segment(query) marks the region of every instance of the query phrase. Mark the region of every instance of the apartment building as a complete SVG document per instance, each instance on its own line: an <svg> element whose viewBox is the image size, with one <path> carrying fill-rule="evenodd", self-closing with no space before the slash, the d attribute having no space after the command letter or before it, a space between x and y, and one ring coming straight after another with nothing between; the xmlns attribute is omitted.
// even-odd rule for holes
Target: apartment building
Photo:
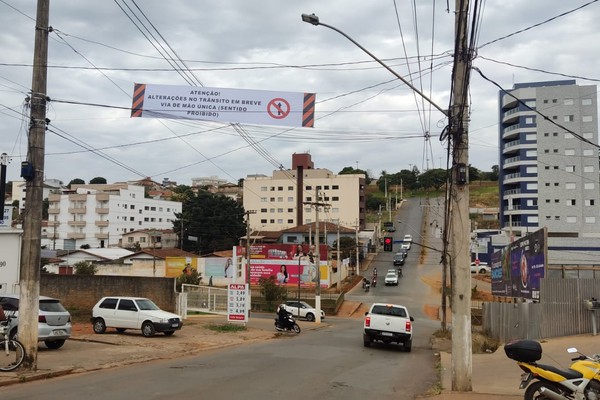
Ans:
<svg viewBox="0 0 600 400"><path fill-rule="evenodd" d="M26 181L22 180L16 180L12 182L12 202L19 201L19 215L25 210L26 192ZM42 198L44 199L48 198L50 194L60 194L65 187L62 181L55 179L46 179L43 183L43 193Z"/></svg>
<svg viewBox="0 0 600 400"><path fill-rule="evenodd" d="M62 194L49 194L49 217L46 244L49 248L62 249L77 249L84 245L88 245L92 248L98 248L118 246L122 239L122 235L129 232L146 229L164 230L173 228L173 222L176 218L174 213L181 213L183 205L179 202L146 198L144 187L130 184L91 184L86 185L72 185L71 190L64 190Z"/></svg>
<svg viewBox="0 0 600 400"><path fill-rule="evenodd" d="M556 252L551 258L555 261L560 258L573 261L579 257L589 257L589 251L599 252L598 239L600 235L600 209L599 186L597 89L595 85L580 86L573 80L525 83L515 84L513 88L499 93L499 147L500 220L504 230L516 236L535 231L542 227L547 227L549 248ZM564 250L576 249L588 255L564 254Z"/></svg>
<svg viewBox="0 0 600 400"><path fill-rule="evenodd" d="M245 210L254 212L249 214L250 228L258 232L265 231L277 231L315 222L317 217L315 203L328 204L324 210L321 206L319 213L319 220L351 227L359 226L359 230L365 228L365 174L337 175L327 169L315 169L309 153L292 154L292 169L274 171L272 176L260 175L249 175L244 179L243 202ZM317 190L320 196L317 200Z"/></svg>

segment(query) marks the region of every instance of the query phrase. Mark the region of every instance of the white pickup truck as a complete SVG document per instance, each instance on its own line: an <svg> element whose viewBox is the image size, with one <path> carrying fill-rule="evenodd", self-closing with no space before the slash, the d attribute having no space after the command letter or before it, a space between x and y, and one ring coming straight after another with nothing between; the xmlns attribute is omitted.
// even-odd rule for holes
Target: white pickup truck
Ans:
<svg viewBox="0 0 600 400"><path fill-rule="evenodd" d="M374 303L371 307L369 311L365 313L363 340L365 347L369 347L373 341L380 341L387 344L394 342L402 345L405 352L411 352L413 331L412 328L412 323L414 319L409 313L406 307L401 305L378 303Z"/></svg>

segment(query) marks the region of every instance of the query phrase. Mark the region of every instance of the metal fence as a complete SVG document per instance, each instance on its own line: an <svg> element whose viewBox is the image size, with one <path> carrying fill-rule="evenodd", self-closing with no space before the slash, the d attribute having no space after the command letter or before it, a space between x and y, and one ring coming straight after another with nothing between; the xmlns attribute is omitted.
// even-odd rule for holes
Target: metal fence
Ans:
<svg viewBox="0 0 600 400"><path fill-rule="evenodd" d="M600 279L574 279L546 278L541 280L540 291L540 303L527 302L509 303L488 302L483 304L483 328L491 335L503 341L514 339L539 339L583 334L596 333L593 328L596 311L590 311L584 302L592 298L600 298Z"/></svg>
<svg viewBox="0 0 600 400"><path fill-rule="evenodd" d="M186 298L186 307L187 311L194 311L207 312L226 315L227 313L227 298L228 290L223 288L218 288L210 286L200 286L198 285L182 284L182 293L184 293Z"/></svg>

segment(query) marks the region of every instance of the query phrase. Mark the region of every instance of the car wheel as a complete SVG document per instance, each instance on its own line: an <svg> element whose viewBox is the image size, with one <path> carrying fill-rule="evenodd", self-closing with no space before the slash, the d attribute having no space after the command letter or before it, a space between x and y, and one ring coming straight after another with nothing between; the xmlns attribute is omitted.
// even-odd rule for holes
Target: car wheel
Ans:
<svg viewBox="0 0 600 400"><path fill-rule="evenodd" d="M485 274L486 272L486 270L482 268L482 269L479 270L480 275L481 274Z"/></svg>
<svg viewBox="0 0 600 400"><path fill-rule="evenodd" d="M363 343L364 347L370 347L371 345L371 339L367 335L363 335Z"/></svg>
<svg viewBox="0 0 600 400"><path fill-rule="evenodd" d="M154 336L155 332L155 329L152 323L150 322L145 322L142 324L142 328L141 328L143 336L147 337L151 337Z"/></svg>
<svg viewBox="0 0 600 400"><path fill-rule="evenodd" d="M116 328L116 330L118 333L122 333L126 331L126 328Z"/></svg>
<svg viewBox="0 0 600 400"><path fill-rule="evenodd" d="M47 340L44 342L47 348L52 349L58 349L62 347L66 341L64 340L57 340L51 341Z"/></svg>
<svg viewBox="0 0 600 400"><path fill-rule="evenodd" d="M164 334L166 336L170 336L174 334L174 331L165 331Z"/></svg>
<svg viewBox="0 0 600 400"><path fill-rule="evenodd" d="M315 320L315 318L314 314L310 313L307 313L306 317L307 321L311 322Z"/></svg>
<svg viewBox="0 0 600 400"><path fill-rule="evenodd" d="M96 334L101 334L105 333L106 329L106 325L104 320L101 318L96 318L94 321L93 325L93 329Z"/></svg>
<svg viewBox="0 0 600 400"><path fill-rule="evenodd" d="M412 344L412 340L409 341L405 342L404 341L403 347L405 352L411 352Z"/></svg>

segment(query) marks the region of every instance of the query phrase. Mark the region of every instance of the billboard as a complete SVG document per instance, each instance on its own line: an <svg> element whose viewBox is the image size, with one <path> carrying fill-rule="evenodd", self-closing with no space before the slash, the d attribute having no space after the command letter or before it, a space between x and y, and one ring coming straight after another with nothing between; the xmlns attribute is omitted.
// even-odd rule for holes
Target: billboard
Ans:
<svg viewBox="0 0 600 400"><path fill-rule="evenodd" d="M192 257L165 257L165 277L180 277L185 271L187 267L189 267L198 270L198 258Z"/></svg>
<svg viewBox="0 0 600 400"><path fill-rule="evenodd" d="M492 255L491 272L492 294L496 296L522 298L534 300L539 300L540 288L540 280L544 277L547 264L547 228L543 228L533 233L529 234L510 244Z"/></svg>
<svg viewBox="0 0 600 400"><path fill-rule="evenodd" d="M250 281L252 285L258 284L259 279L274 276L281 285L297 286L299 282L301 286L315 286L317 281L315 248L306 244L256 244L250 246ZM319 244L319 269L321 286L327 287L329 280L329 269L327 263L327 245ZM236 246L236 254L245 255L246 249L242 246Z"/></svg>
<svg viewBox="0 0 600 400"><path fill-rule="evenodd" d="M131 117L203 120L232 123L242 123L262 125L278 125L298 127L313 127L316 95L312 93L286 92L254 90L145 84L135 83L134 88Z"/></svg>

